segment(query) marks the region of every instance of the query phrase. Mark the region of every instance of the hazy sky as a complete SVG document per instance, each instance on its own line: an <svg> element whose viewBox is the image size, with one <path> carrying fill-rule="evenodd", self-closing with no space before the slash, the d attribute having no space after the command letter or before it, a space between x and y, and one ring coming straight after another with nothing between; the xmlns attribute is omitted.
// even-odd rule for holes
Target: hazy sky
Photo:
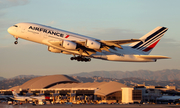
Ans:
<svg viewBox="0 0 180 108"><path fill-rule="evenodd" d="M108 0L0 0L0 76L7 78L22 74L24 75L33 74L38 75L61 74L69 74L82 72L101 71L115 71L119 70L123 71L142 70L150 70L175 69L180 69L180 30L180 9L180 0ZM73 32L85 35L104 40L115 40L124 39L139 38L156 27L159 26L164 26L170 28L155 48L150 54L155 55L162 55L171 57L173 59L161 60L151 63L139 63L119 62L107 61L92 59L92 61L87 63L83 62L71 61L70 59L71 55L60 54L52 53L47 50L47 46L19 39L19 45L14 45L15 38L7 32L7 28L19 22L33 22L51 26Z"/></svg>

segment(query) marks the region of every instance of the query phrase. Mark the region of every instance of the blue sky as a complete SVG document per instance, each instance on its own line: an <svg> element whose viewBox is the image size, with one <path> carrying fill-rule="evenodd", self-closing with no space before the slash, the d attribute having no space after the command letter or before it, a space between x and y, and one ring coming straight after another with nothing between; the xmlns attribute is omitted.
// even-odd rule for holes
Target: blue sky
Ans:
<svg viewBox="0 0 180 108"><path fill-rule="evenodd" d="M178 0L155 0L0 0L0 75L7 78L22 74L28 75L29 74L43 75L56 74L70 74L82 72L101 71L115 71L119 70L123 71L142 70L149 70L176 69L180 69L179 65L180 61L179 55L180 53L180 34L179 30L180 20L179 8L180 1ZM171 57L173 59L165 60L160 60L155 63L139 63L117 62L98 60L94 59L89 63L70 61L71 55L57 54L49 52L48 51L46 46L20 39L18 45L14 45L13 43L15 39L7 32L7 28L19 22L33 22L51 26L73 32L85 35L104 40L115 40L124 39L139 38L156 27L159 26L164 26L169 28L169 29L162 39L151 53L153 55L163 55Z"/></svg>

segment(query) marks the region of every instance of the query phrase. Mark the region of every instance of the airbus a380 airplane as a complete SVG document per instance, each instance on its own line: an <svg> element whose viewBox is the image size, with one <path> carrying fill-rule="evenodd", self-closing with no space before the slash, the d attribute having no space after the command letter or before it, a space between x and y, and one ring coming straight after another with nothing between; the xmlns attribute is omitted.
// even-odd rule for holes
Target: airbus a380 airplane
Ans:
<svg viewBox="0 0 180 108"><path fill-rule="evenodd" d="M58 29L52 27L34 23L18 23L8 28L8 32L15 37L16 41L13 43L17 44L18 42L18 38L20 38L38 43L43 44L48 46L48 51L56 53L70 54L75 55L69 59L73 60L82 61L88 62L86 61L91 61L90 57L91 58L94 58L112 61L116 61L137 62L154 62L158 59L168 59L169 57L157 55L149 55L149 54L159 41L168 29L169 28L163 27L157 27L139 39L116 40L101 40L74 33ZM128 44L131 43L131 44L127 46L123 46L121 45Z"/></svg>
<svg viewBox="0 0 180 108"><path fill-rule="evenodd" d="M38 100L44 100L45 98L45 96L20 96L13 90L12 91L13 96L15 97L10 99L21 101L27 101L25 102L29 101L32 101L33 99Z"/></svg>

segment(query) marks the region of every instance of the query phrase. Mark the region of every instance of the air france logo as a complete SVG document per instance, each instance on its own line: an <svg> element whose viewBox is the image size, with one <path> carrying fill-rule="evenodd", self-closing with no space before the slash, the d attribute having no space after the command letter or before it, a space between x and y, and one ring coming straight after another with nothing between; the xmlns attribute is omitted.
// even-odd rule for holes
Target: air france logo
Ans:
<svg viewBox="0 0 180 108"><path fill-rule="evenodd" d="M43 31L41 32L45 33L58 36L60 37L64 37L64 34L52 31L53 30L48 30L43 28L35 27L30 26L29 29L37 31Z"/></svg>

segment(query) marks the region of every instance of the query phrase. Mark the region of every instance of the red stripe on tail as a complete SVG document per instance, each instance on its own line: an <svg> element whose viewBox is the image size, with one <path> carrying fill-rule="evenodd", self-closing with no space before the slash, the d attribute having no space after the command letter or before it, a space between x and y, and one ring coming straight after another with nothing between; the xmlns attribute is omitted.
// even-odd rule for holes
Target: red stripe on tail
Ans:
<svg viewBox="0 0 180 108"><path fill-rule="evenodd" d="M154 43L142 51L147 52L152 49L153 49L160 40L160 39Z"/></svg>

